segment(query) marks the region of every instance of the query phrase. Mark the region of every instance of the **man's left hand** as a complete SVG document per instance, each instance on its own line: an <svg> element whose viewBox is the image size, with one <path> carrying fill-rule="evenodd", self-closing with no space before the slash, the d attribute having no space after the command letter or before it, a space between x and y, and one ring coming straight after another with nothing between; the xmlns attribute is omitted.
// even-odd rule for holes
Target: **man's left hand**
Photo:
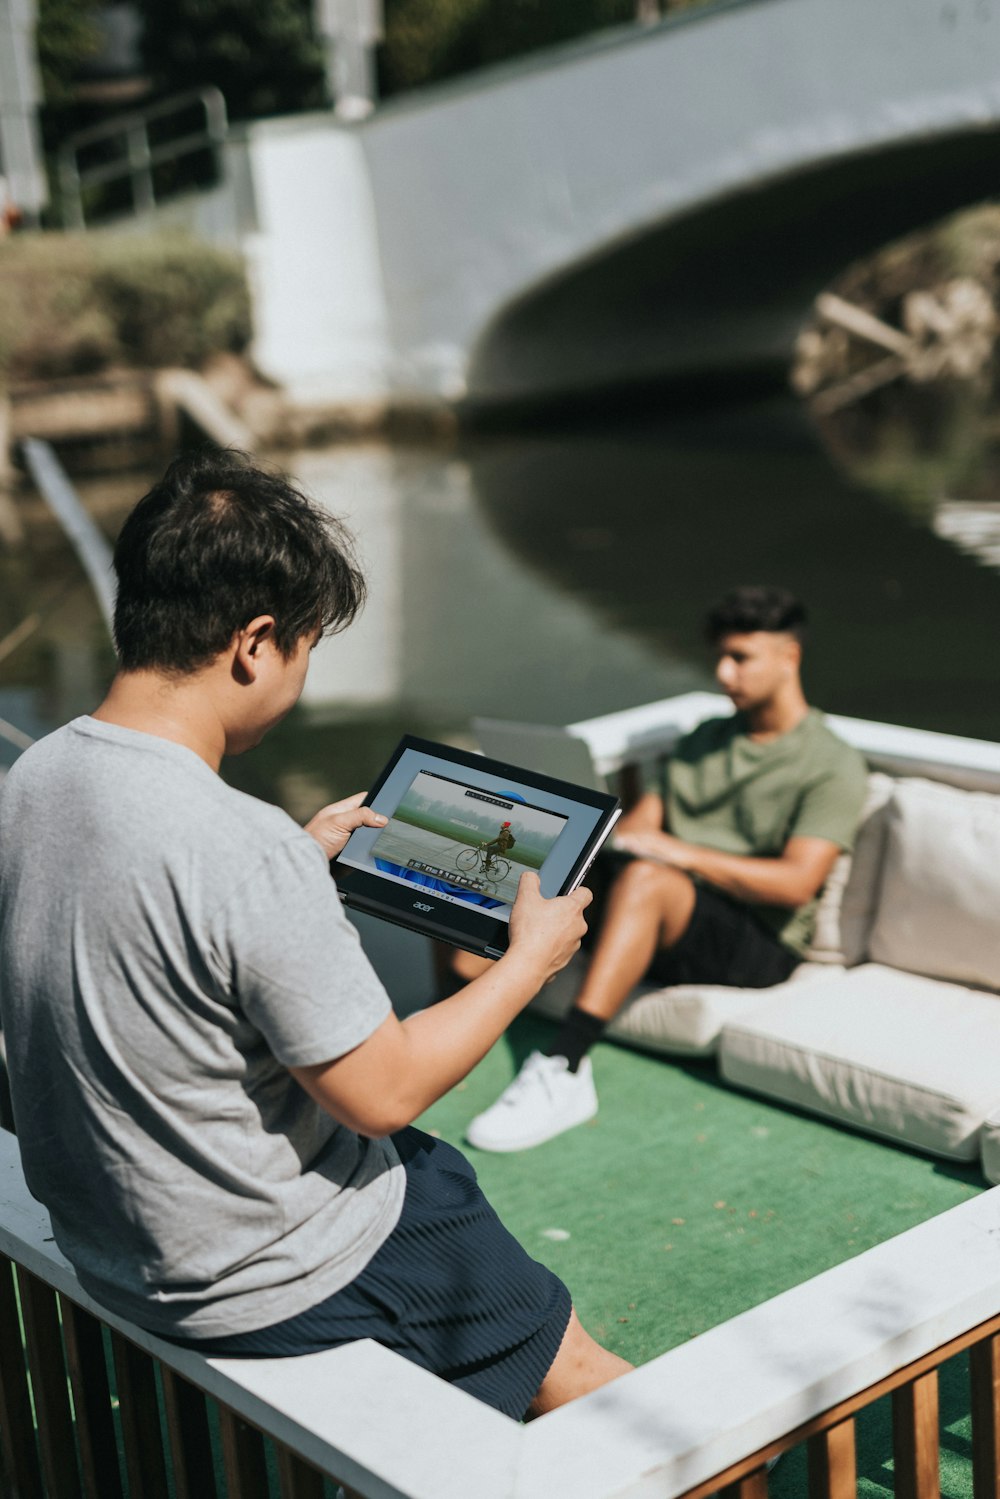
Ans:
<svg viewBox="0 0 1000 1499"><path fill-rule="evenodd" d="M362 805L366 793L360 792L351 797L324 807L305 825L305 829L320 845L329 860L341 852L352 832L362 826L381 828L386 826L388 818Z"/></svg>

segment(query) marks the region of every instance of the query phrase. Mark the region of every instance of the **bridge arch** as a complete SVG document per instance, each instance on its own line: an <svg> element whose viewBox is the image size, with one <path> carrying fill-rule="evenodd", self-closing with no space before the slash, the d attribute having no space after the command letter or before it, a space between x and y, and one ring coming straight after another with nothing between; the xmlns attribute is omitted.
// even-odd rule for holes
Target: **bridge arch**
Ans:
<svg viewBox="0 0 1000 1499"><path fill-rule="evenodd" d="M977 126L852 154L733 193L678 216L668 216L564 269L502 306L475 341L469 358L468 397L471 404L537 399L559 401L648 385L778 376L788 371L796 335L816 295L851 263L898 238L1000 193L1000 126Z"/></svg>

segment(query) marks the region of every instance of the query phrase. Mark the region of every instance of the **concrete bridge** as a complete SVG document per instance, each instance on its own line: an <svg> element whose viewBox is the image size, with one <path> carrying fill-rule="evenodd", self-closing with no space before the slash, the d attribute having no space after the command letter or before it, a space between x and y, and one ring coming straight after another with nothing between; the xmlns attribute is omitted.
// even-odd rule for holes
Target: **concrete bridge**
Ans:
<svg viewBox="0 0 1000 1499"><path fill-rule="evenodd" d="M892 238L1000 191L1000 0L723 0L649 27L637 26L390 104L353 128L317 115L255 124L229 144L229 185L198 205L199 222L217 236L237 238L249 254L257 304L257 356L262 367L304 399L504 403L591 395L641 383L773 369L788 360L796 329L816 292L850 261Z"/></svg>

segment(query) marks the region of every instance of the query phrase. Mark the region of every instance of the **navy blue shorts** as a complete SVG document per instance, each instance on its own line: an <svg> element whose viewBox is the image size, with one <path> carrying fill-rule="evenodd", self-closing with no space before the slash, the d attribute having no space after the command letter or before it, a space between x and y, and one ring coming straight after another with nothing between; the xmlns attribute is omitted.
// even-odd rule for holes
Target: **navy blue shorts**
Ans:
<svg viewBox="0 0 1000 1499"><path fill-rule="evenodd" d="M406 1172L406 1188L400 1221L356 1280L308 1311L265 1328L187 1344L215 1356L290 1356L314 1352L369 1337L517 1420L523 1417L553 1362L568 1325L572 1303L567 1288L550 1270L532 1259L505 1228L479 1188L473 1167L450 1145L409 1126L392 1137Z"/></svg>

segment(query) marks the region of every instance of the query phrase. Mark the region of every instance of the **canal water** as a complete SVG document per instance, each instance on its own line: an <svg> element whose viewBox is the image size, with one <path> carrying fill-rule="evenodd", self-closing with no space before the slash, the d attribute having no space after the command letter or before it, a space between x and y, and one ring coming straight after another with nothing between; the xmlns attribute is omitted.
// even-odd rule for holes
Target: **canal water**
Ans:
<svg viewBox="0 0 1000 1499"><path fill-rule="evenodd" d="M355 627L316 650L304 703L262 746L228 768L232 780L304 817L326 799L366 786L402 731L468 742L475 714L562 724L712 683L710 662L701 640L701 617L712 598L739 581L775 582L801 593L812 615L805 676L810 699L831 711L1000 740L1000 477L988 411L951 408L931 422L918 412L907 433L863 430L844 423L821 436L791 397L681 411L579 418L562 426L467 436L450 447L340 446L281 455L280 462L353 527L371 585L370 605ZM67 543L35 499L21 498L27 545L0 547L0 638L37 613L39 626L11 651L0 641L0 716L31 736L95 705L114 663L96 607ZM150 476L122 474L77 482L88 507L110 537Z"/></svg>

